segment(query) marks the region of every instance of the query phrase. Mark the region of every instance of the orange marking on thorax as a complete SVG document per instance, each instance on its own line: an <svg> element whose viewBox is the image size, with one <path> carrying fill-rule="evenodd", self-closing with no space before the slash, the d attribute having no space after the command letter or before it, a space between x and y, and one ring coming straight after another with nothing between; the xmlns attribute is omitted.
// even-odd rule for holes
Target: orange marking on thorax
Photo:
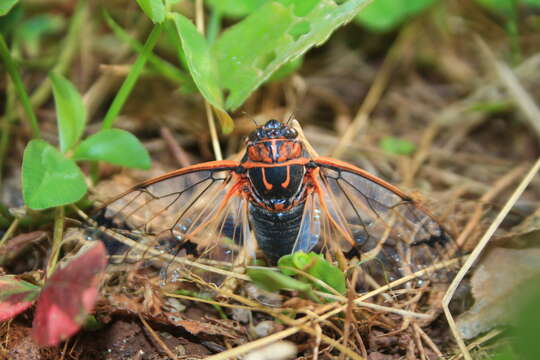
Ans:
<svg viewBox="0 0 540 360"><path fill-rule="evenodd" d="M269 192L273 187L273 185L271 183L267 182L265 171L265 167L261 168L262 175L262 179L265 189L267 189Z"/></svg>
<svg viewBox="0 0 540 360"><path fill-rule="evenodd" d="M287 188L290 182L290 166L286 166L286 177L285 181L281 183L281 185L283 188Z"/></svg>

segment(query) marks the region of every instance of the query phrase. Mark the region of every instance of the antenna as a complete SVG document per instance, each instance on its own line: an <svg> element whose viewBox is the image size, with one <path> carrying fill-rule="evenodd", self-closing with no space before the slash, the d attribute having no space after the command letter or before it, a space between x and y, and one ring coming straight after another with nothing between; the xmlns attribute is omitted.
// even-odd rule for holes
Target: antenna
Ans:
<svg viewBox="0 0 540 360"><path fill-rule="evenodd" d="M252 120L252 121L256 127L260 127L260 126L256 121L254 117L245 111L242 111L241 113L246 116L251 120Z"/></svg>
<svg viewBox="0 0 540 360"><path fill-rule="evenodd" d="M285 125L289 126L289 124L291 121L292 120L295 118L294 113L294 111L291 111L291 112L285 124Z"/></svg>

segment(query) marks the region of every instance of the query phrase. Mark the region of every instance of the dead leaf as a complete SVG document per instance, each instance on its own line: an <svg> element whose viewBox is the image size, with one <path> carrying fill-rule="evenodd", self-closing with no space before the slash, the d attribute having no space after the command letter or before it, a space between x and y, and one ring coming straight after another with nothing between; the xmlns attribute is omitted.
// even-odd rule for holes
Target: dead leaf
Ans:
<svg viewBox="0 0 540 360"><path fill-rule="evenodd" d="M540 249L515 249L495 248L489 252L476 269L471 279L472 293L475 299L475 303L469 310L458 317L457 324L461 334L466 339L470 339L497 326L506 324L511 321L519 304L523 294L530 285L528 281L540 274Z"/></svg>

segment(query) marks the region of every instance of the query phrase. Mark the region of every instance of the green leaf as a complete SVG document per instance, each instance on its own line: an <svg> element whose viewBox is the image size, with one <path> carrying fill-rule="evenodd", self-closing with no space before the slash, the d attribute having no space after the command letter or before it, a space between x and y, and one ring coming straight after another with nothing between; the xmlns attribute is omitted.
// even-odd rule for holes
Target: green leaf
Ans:
<svg viewBox="0 0 540 360"><path fill-rule="evenodd" d="M346 290L346 286L345 277L342 271L338 268L327 261L320 255L316 255L318 259L314 263L311 267L309 267L307 272L311 275L327 284L338 292L344 294ZM322 291L329 292L326 288L316 284L316 287Z"/></svg>
<svg viewBox="0 0 540 360"><path fill-rule="evenodd" d="M219 66L220 84L223 89L227 89L230 93L225 103L226 109L236 109L244 102L251 93L283 65L299 57L310 48L324 43L335 29L351 20L368 2L367 0L350 0L339 6L332 0L307 0L303 1L285 0L266 2L242 21L227 29L213 45L212 50L216 57Z"/></svg>
<svg viewBox="0 0 540 360"><path fill-rule="evenodd" d="M38 210L73 203L81 199L87 191L87 187L82 173L73 160L67 158L52 146L43 140L31 140L24 151L22 169L22 183L23 197L25 202L31 209Z"/></svg>
<svg viewBox="0 0 540 360"><path fill-rule="evenodd" d="M79 140L84 130L86 121L86 111L82 99L77 90L72 83L59 74L51 73L49 76L52 84L57 116L59 135L60 149L64 153L75 145Z"/></svg>
<svg viewBox="0 0 540 360"><path fill-rule="evenodd" d="M207 5L214 11L218 12L228 17L235 18L240 18L246 16L250 14L262 5L268 1L268 0L206 0L205 3Z"/></svg>
<svg viewBox="0 0 540 360"><path fill-rule="evenodd" d="M303 62L303 56L302 56L285 64L275 71L268 80L270 82L279 81L285 78L289 75L293 73L298 69L300 68Z"/></svg>
<svg viewBox="0 0 540 360"><path fill-rule="evenodd" d="M355 20L358 23L366 27L372 31L380 32L384 32L392 30L403 22L409 17L414 15L420 12L438 0L374 0L363 10L358 15Z"/></svg>
<svg viewBox="0 0 540 360"><path fill-rule="evenodd" d="M379 143L379 147L388 153L392 154L403 155L410 155L415 152L416 146L414 143L407 140L397 138L389 136L385 136L385 137L381 139Z"/></svg>
<svg viewBox="0 0 540 360"><path fill-rule="evenodd" d="M223 97L219 85L218 67L214 58L212 55L204 37L200 34L192 22L185 17L179 14L173 14L174 23L184 51L188 67L196 85L206 99L215 107L219 109L223 109Z"/></svg>
<svg viewBox="0 0 540 360"><path fill-rule="evenodd" d="M188 68L197 87L205 99L216 109L220 111L218 118L225 132L232 127L232 121L221 113L225 113L223 106L223 95L219 83L218 65L210 50L205 38L201 35L190 20L179 14L173 14L172 18L174 22L177 33L182 45L182 49L187 63Z"/></svg>
<svg viewBox="0 0 540 360"><path fill-rule="evenodd" d="M18 0L1 0L0 3L0 16L3 16L10 12L10 11L18 2Z"/></svg>
<svg viewBox="0 0 540 360"><path fill-rule="evenodd" d="M322 281L342 294L346 292L346 286L345 277L342 271L327 261L319 254L312 252L307 254L303 252L296 252L292 254L284 256L278 260L278 267L280 268L281 272L287 275L294 275L298 273L285 267L298 269L305 272ZM327 289L317 284L313 284L322 291L328 292Z"/></svg>
<svg viewBox="0 0 540 360"><path fill-rule="evenodd" d="M294 290L306 293L311 292L311 285L307 283L300 281L278 272L266 269L248 269L247 274L253 282L265 290L274 292L281 290Z"/></svg>
<svg viewBox="0 0 540 360"><path fill-rule="evenodd" d="M166 10L165 6L162 0L136 0L139 5L143 11L151 20L155 24L161 23L165 20Z"/></svg>
<svg viewBox="0 0 540 360"><path fill-rule="evenodd" d="M74 153L73 159L77 161L84 160L103 161L132 168L146 169L150 169L151 161L148 152L136 137L130 133L126 131L118 129L106 129L98 132L90 136L80 143Z"/></svg>

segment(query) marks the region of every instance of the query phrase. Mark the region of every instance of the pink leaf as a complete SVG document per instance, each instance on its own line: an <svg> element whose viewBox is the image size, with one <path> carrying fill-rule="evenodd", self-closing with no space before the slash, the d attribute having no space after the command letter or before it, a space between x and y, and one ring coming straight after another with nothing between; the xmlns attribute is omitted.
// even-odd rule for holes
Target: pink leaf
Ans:
<svg viewBox="0 0 540 360"><path fill-rule="evenodd" d="M2 276L0 279L0 321L11 319L31 306L39 294L41 288L28 282L17 279L12 276Z"/></svg>
<svg viewBox="0 0 540 360"><path fill-rule="evenodd" d="M41 346L53 346L77 332L85 321L86 317L92 310L98 294L98 289L102 274L107 264L106 250L100 241L72 260L64 267L56 270L46 284L38 300L32 331L32 335L37 344Z"/></svg>

